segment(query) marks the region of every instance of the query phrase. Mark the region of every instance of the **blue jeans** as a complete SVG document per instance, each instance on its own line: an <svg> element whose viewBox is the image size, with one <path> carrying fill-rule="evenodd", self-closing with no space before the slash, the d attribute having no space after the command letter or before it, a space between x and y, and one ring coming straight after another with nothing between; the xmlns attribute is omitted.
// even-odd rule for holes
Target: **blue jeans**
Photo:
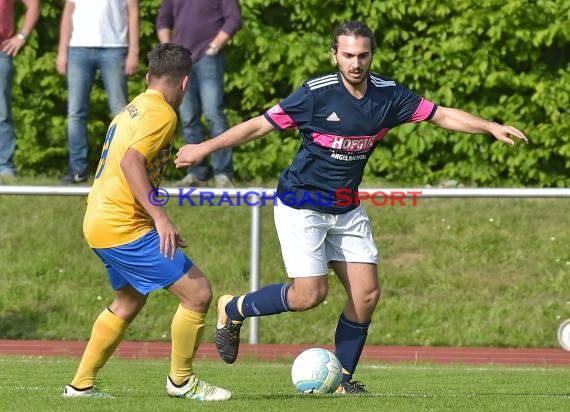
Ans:
<svg viewBox="0 0 570 412"><path fill-rule="evenodd" d="M100 71L103 84L108 96L110 110L113 115L118 114L127 104L128 95L127 90L127 80L124 72L127 53L127 48L103 48L69 47L67 75L68 91L68 128L69 166L72 173L82 174L88 172L88 147L87 124L90 96L97 70Z"/></svg>
<svg viewBox="0 0 570 412"><path fill-rule="evenodd" d="M12 160L16 144L15 132L12 117L12 90L13 74L14 70L12 57L0 51L0 174L11 174L15 173L15 169Z"/></svg>
<svg viewBox="0 0 570 412"><path fill-rule="evenodd" d="M228 129L228 121L224 111L224 58L222 53L212 56L206 55L193 64L190 79L190 84L179 110L185 142L195 144L205 140L205 132L201 120L202 112L208 124L210 137L215 137ZM212 166L214 175L224 174L231 178L233 174L232 149L223 149L212 154ZM208 164L206 158L200 163L192 168L191 172L199 179L206 180L208 176Z"/></svg>

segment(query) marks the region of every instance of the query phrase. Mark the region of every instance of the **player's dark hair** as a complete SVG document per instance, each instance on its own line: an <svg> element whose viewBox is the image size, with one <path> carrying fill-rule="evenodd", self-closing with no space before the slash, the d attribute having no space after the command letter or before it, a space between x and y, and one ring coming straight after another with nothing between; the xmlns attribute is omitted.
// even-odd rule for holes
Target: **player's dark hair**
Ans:
<svg viewBox="0 0 570 412"><path fill-rule="evenodd" d="M342 23L335 28L332 48L336 53L338 50L338 40L339 36L343 35L350 36L355 38L360 37L365 37L370 39L371 49L372 53L374 53L376 49L376 43L373 31L365 24L359 21L352 21L350 22Z"/></svg>
<svg viewBox="0 0 570 412"><path fill-rule="evenodd" d="M148 75L158 77L167 76L175 78L179 78L190 74L192 66L192 54L191 50L183 46L171 43L165 43L155 46L147 55L149 64L148 69Z"/></svg>

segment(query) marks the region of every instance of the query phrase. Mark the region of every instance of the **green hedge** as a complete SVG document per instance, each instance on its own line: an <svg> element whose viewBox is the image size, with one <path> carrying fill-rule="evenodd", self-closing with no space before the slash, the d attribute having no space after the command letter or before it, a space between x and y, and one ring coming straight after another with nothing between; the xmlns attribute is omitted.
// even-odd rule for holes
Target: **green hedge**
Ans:
<svg viewBox="0 0 570 412"><path fill-rule="evenodd" d="M374 71L393 78L439 104L461 108L493 120L512 124L526 132L532 143L527 147L493 144L489 136L471 136L445 132L429 124L405 125L391 132L372 158L366 171L367 175L400 182L432 183L451 178L473 185L567 186L570 182L570 60L570 5L569 1L521 0L507 2L496 0L423 0L419 2L338 0L308 0L301 2L270 0L241 0L244 26L234 38L227 54L227 110L231 123L235 124L263 111L295 89L308 77L335 70L329 52L333 27L342 20L361 19L374 28L379 46L373 67ZM17 58L13 105L18 137L16 160L21 175L58 174L67 168L66 105L66 83L54 68L62 0L43 0L42 17L26 48ZM260 181L275 178L288 163L299 145L295 134L287 132L235 149L235 166L239 179ZM131 98L143 90L147 51L156 43L154 24L160 0L141 0L141 71L129 80ZM90 116L90 162L95 168L109 119L106 95L100 83L93 90ZM170 168L168 177L174 177L183 172ZM182 144L182 137L178 133L177 144Z"/></svg>

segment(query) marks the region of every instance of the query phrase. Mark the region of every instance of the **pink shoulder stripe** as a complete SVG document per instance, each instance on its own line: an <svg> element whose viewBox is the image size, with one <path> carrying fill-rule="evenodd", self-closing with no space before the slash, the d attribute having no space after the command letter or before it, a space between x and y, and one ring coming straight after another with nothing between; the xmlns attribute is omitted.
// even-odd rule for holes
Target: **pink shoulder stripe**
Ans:
<svg viewBox="0 0 570 412"><path fill-rule="evenodd" d="M282 129L286 129L291 128L296 129L297 125L291 117L283 110L279 104L276 105L267 110L266 114L276 125Z"/></svg>
<svg viewBox="0 0 570 412"><path fill-rule="evenodd" d="M415 112L410 119L409 122L420 122L425 120L429 117L432 112L435 105L433 102L427 100L422 97L419 105Z"/></svg>

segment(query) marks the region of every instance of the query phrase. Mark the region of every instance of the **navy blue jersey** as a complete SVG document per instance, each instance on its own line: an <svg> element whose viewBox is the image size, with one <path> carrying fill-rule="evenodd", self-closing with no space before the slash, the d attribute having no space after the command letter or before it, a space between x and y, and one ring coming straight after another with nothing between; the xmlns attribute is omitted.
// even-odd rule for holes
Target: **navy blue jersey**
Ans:
<svg viewBox="0 0 570 412"><path fill-rule="evenodd" d="M366 93L361 99L356 98L345 88L340 72L308 80L296 91L266 112L264 116L279 130L298 129L302 138L302 143L291 165L281 174L277 191L279 198L291 207L335 214L345 213L357 207L356 197L365 166L374 149L390 129L404 123L423 121L432 118L437 106L392 80L369 73ZM348 194L353 201L346 201Z"/></svg>

